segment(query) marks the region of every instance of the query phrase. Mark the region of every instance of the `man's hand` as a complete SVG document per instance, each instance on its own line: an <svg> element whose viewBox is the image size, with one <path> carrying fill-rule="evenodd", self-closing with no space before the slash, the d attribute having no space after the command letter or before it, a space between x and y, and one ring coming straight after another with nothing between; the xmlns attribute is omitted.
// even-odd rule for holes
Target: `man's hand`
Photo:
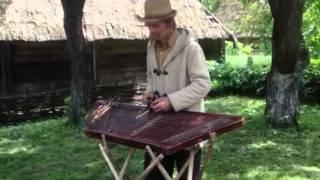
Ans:
<svg viewBox="0 0 320 180"><path fill-rule="evenodd" d="M171 110L172 108L172 106L168 98L169 97L163 96L162 97L155 99L151 104L151 106L150 106L153 111L158 112L166 112Z"/></svg>
<svg viewBox="0 0 320 180"><path fill-rule="evenodd" d="M143 103L148 104L149 104L153 101L154 97L154 93L150 92L146 92L143 96Z"/></svg>

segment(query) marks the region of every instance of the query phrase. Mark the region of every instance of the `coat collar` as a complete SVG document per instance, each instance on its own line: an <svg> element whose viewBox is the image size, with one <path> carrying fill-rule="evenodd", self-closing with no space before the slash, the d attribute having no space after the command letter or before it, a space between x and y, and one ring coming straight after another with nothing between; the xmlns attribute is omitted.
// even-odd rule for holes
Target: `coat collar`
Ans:
<svg viewBox="0 0 320 180"><path fill-rule="evenodd" d="M163 64L160 68L162 69L166 69L165 68L169 62L171 62L177 54L185 48L190 42L195 40L192 34L189 30L185 29L181 29L179 28L174 32L177 32L176 37L176 41L175 41L173 49L170 51L166 59ZM156 53L155 49L156 41L152 40L151 39L148 43L148 48L151 54L152 64L153 62L154 67L158 67L156 57Z"/></svg>

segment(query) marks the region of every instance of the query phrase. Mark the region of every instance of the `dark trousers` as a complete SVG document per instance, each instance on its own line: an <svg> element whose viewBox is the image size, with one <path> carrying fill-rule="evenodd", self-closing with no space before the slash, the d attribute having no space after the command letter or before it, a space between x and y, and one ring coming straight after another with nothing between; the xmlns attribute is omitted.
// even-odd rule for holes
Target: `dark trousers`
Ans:
<svg viewBox="0 0 320 180"><path fill-rule="evenodd" d="M188 160L190 152L186 150L183 150L169 156L165 156L162 160L161 163L164 167L170 176L172 177L173 171L176 164L179 173L180 171L186 161ZM195 155L194 159L193 180L200 180L200 168L201 154L201 150L199 150ZM163 180L165 179L162 174L157 167L158 166L155 166L152 171L148 174L145 180ZM145 155L144 168L147 168L151 160L151 158L147 152L145 152ZM188 167L187 169L183 174L180 180L187 180L188 171Z"/></svg>

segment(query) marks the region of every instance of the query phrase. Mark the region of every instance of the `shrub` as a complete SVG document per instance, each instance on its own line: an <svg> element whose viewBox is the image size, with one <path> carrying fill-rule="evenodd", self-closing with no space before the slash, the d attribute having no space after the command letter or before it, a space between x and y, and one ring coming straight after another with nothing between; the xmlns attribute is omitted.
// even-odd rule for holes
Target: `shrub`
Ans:
<svg viewBox="0 0 320 180"><path fill-rule="evenodd" d="M233 66L227 63L223 64L219 64L214 62L209 62L209 68L210 76L212 80L212 85L213 93L223 94L226 93L240 94L257 95L261 94L265 88L265 76L269 69L268 65L256 65L254 64L250 66Z"/></svg>
<svg viewBox="0 0 320 180"><path fill-rule="evenodd" d="M234 48L233 42L226 41L226 54L233 55L241 55L239 54L251 55L253 51L252 44L248 45L246 45L240 42L237 42L237 46L238 47Z"/></svg>
<svg viewBox="0 0 320 180"><path fill-rule="evenodd" d="M235 94L255 96L260 96L265 95L266 85L266 75L270 69L270 65L262 64L253 64L249 66L233 66L228 63L222 64L217 63L213 61L208 62L209 66L209 71L212 82L211 86L212 90L211 95L231 94ZM320 102L320 60L313 59L304 71L301 83L300 92L300 96L302 100L306 100L316 102Z"/></svg>
<svg viewBox="0 0 320 180"><path fill-rule="evenodd" d="M302 79L301 88L300 94L303 99L309 100L315 102L320 102L320 59L311 59L310 63L304 71Z"/></svg>

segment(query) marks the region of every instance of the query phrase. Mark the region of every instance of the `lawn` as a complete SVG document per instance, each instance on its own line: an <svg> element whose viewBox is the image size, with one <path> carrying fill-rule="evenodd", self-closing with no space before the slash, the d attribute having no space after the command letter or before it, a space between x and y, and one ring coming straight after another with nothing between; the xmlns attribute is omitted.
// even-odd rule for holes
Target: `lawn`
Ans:
<svg viewBox="0 0 320 180"><path fill-rule="evenodd" d="M320 105L301 105L300 129L272 129L266 126L263 120L264 101L260 100L240 97L229 96L206 100L206 106L209 112L220 112L245 116L246 122L244 127L231 133L225 134L218 137L212 157L203 179L208 180L219 179L318 179L320 175L320 134ZM97 141L85 137L80 129L66 124L67 120L63 117L34 123L27 123L16 126L4 127L0 128L0 180L41 180L46 179L53 180L70 179L74 180L79 179L112 179L111 173L106 167L97 147ZM129 165L129 174L136 175L142 168L143 160L141 150ZM127 148L112 145L112 149L116 160L122 161Z"/></svg>
<svg viewBox="0 0 320 180"><path fill-rule="evenodd" d="M237 66L246 66L247 64L248 55L241 54L237 55L234 55L226 54L226 62L232 65ZM269 55L265 55L261 53L257 53L252 55L251 56L253 60L253 64L270 65L271 63L271 56Z"/></svg>

